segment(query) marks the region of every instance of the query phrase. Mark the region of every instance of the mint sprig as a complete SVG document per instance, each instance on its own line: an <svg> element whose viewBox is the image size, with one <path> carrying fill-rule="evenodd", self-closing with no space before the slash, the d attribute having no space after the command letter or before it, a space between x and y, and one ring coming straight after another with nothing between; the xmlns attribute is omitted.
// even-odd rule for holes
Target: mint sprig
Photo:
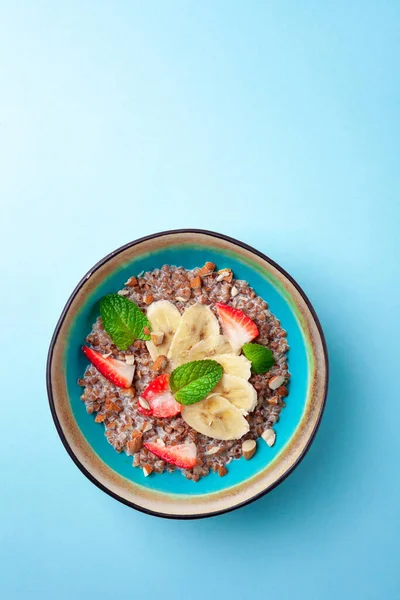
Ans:
<svg viewBox="0 0 400 600"><path fill-rule="evenodd" d="M117 294L108 294L101 299L100 304L100 311L104 328L107 333L115 345L122 350L127 350L130 345L137 339L150 340L150 335L144 334L144 327L152 328L146 316L135 303L124 297Z"/></svg>
<svg viewBox="0 0 400 600"><path fill-rule="evenodd" d="M171 373L169 382L171 390L175 395L175 399L181 404L186 405L191 405L203 399L208 395L221 379L223 374L223 367L216 361L207 359L189 362L178 367Z"/></svg>
<svg viewBox="0 0 400 600"><path fill-rule="evenodd" d="M259 344L255 343L245 343L242 348L243 353L247 359L251 361L252 365L252 369L255 374L260 374L265 373L275 364L275 360L272 351L268 348Z"/></svg>

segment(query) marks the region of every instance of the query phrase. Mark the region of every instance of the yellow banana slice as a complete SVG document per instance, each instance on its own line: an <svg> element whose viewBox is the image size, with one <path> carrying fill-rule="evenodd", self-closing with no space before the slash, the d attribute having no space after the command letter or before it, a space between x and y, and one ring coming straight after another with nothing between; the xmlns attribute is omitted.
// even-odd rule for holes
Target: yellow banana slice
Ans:
<svg viewBox="0 0 400 600"><path fill-rule="evenodd" d="M200 433L214 439L227 440L239 439L249 431L249 424L240 411L230 402L225 398L217 394L213 394L207 398L189 406L182 407L182 416L188 425Z"/></svg>
<svg viewBox="0 0 400 600"><path fill-rule="evenodd" d="M257 403L257 393L254 387L249 382L242 378L234 375L224 374L220 381L208 397L212 396L214 394L221 395L234 405L239 410L244 414L251 412L255 407Z"/></svg>
<svg viewBox="0 0 400 600"><path fill-rule="evenodd" d="M179 325L173 338L167 355L173 367L174 368L195 358L189 358L189 353L193 347L203 341L207 343L211 347L216 347L220 335L219 330L219 324L217 319L211 310L207 305L195 304L185 310L181 318Z"/></svg>
<svg viewBox="0 0 400 600"><path fill-rule="evenodd" d="M178 328L181 318L181 314L174 304L166 300L161 300L152 303L147 310L147 318L149 319L153 332L159 332L164 334L162 343L157 346L151 341L147 341L146 345L152 359L154 360L160 355L167 355L173 338Z"/></svg>

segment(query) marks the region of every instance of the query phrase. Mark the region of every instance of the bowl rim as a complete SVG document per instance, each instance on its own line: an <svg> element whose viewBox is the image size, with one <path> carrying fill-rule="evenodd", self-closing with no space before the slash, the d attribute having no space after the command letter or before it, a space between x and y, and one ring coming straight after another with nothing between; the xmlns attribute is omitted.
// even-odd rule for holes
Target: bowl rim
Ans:
<svg viewBox="0 0 400 600"><path fill-rule="evenodd" d="M134 509L146 514L168 519L181 520L187 520L207 518L224 514L248 505L269 493L284 481L296 468L302 461L308 452L314 440L320 426L326 405L329 380L329 360L326 340L319 319L311 302L297 281L282 267L266 255L248 244L224 234L208 230L200 229L185 228L163 231L141 237L119 247L102 258L83 276L70 295L60 315L51 339L46 362L46 383L49 406L55 427L62 442L67 452L80 471L98 488L116 500ZM271 486L248 499L232 506L219 510L207 513L183 515L158 512L136 504L120 496L105 486L90 473L79 460L73 451L63 431L56 412L51 379L51 369L54 347L64 320L75 297L92 274L114 257L128 249L146 241L169 235L186 233L206 235L230 242L256 255L271 265L291 282L303 299L309 309L318 331L321 340L325 370L325 376L323 394L320 412L312 432L303 450L296 460Z"/></svg>

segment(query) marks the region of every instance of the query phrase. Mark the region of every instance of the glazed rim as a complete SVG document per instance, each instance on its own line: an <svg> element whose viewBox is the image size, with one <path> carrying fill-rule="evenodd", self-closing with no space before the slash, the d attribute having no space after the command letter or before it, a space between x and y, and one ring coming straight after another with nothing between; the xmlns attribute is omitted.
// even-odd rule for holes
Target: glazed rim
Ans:
<svg viewBox="0 0 400 600"><path fill-rule="evenodd" d="M202 518L225 513L250 503L272 490L287 477L302 460L310 447L318 429L326 403L329 369L326 342L317 316L308 298L294 279L278 265L264 254L242 242L221 234L205 230L185 229L161 232L135 240L117 249L98 262L82 279L73 291L62 312L51 340L48 356L46 377L49 403L55 426L68 453L83 474L100 489L121 502L140 511L160 517L183 519ZM302 418L290 440L271 464L249 479L218 492L195 496L167 494L143 487L116 473L101 460L90 446L81 432L72 413L63 367L63 357L67 335L74 318L88 295L117 267L130 261L136 256L174 245L182 246L186 244L209 247L232 252L249 261L261 272L266 271L275 279L285 295L294 301L303 334L308 343L309 362L312 366L305 408Z"/></svg>

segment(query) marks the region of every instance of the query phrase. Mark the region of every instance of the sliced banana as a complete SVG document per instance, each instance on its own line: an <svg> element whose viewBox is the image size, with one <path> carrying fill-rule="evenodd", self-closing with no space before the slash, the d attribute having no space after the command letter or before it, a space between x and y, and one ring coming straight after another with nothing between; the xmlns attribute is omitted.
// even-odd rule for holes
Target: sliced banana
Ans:
<svg viewBox="0 0 400 600"><path fill-rule="evenodd" d="M224 374L220 381L208 397L210 397L214 394L221 395L225 398L244 414L251 412L255 407L257 403L257 393L254 387L249 382L242 378L234 375Z"/></svg>
<svg viewBox="0 0 400 600"><path fill-rule="evenodd" d="M220 364L221 364L223 368L226 375L232 375L248 380L251 375L251 362L243 355L237 356L230 354L219 354L211 357Z"/></svg>
<svg viewBox="0 0 400 600"><path fill-rule="evenodd" d="M173 338L178 328L181 318L181 314L174 304L166 300L162 300L152 303L147 310L147 317L149 320L153 331L164 333L163 341L158 347L151 341L147 341L146 345L152 359L154 360L160 355L166 356L170 347Z"/></svg>
<svg viewBox="0 0 400 600"><path fill-rule="evenodd" d="M217 339L204 339L197 343L191 349L188 354L188 361L199 360L207 358L213 359L215 355L228 354L234 354L233 350L229 342L225 336L219 335Z"/></svg>
<svg viewBox="0 0 400 600"><path fill-rule="evenodd" d="M239 439L249 431L249 424L240 411L230 402L225 398L217 394L212 395L201 401L191 405L182 407L182 416L188 425L200 433L214 439L227 440Z"/></svg>
<svg viewBox="0 0 400 600"><path fill-rule="evenodd" d="M206 342L211 347L216 347L220 335L219 330L219 324L217 319L211 310L207 305L195 304L185 310L181 318L179 325L173 338L167 355L174 368L184 363L194 359L189 357L190 350L197 344L202 341Z"/></svg>

